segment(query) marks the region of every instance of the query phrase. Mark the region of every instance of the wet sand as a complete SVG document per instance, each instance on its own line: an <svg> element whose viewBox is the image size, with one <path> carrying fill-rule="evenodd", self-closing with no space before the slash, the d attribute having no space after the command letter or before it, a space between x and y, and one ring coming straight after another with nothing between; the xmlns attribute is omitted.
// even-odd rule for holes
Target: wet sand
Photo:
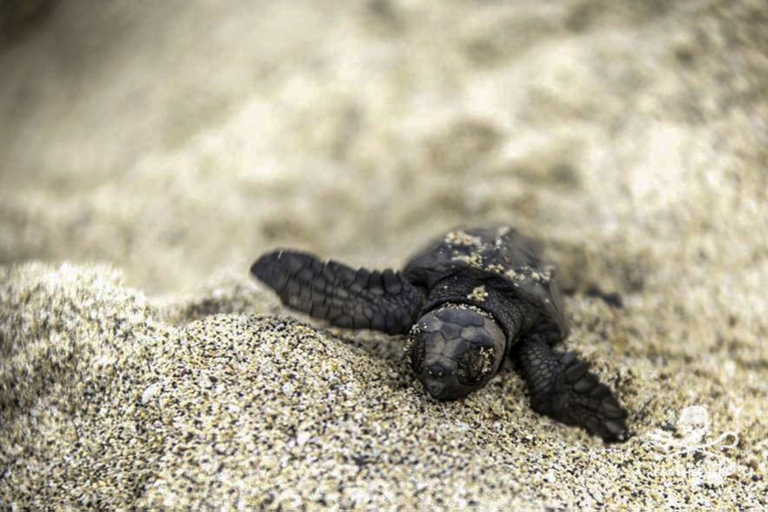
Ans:
<svg viewBox="0 0 768 512"><path fill-rule="evenodd" d="M224 11L199 3L160 7L116 1L98 8L74 0L55 3L0 43L0 264L0 507L189 508L555 508L763 508L767 506L768 426L765 419L768 318L768 90L768 9L763 2L580 2L447 3L434 10L413 2L234 3ZM564 347L581 352L630 412L631 440L612 446L533 413L518 375L506 369L482 391L454 404L430 400L410 372L399 337L332 329L282 308L273 294L246 275L255 256L277 246L297 247L368 268L398 267L428 239L453 226L504 222L544 241L560 268L572 332ZM624 308L614 308L586 293L593 287L622 295Z"/></svg>

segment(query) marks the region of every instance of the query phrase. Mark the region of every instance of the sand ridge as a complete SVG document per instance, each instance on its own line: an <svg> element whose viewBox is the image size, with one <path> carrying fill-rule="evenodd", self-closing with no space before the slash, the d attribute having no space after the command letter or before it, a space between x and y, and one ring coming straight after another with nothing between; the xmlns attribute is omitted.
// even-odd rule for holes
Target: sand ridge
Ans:
<svg viewBox="0 0 768 512"><path fill-rule="evenodd" d="M634 437L624 444L607 446L578 430L561 426L530 411L520 378L508 371L495 378L488 388L463 401L443 405L428 398L411 374L399 338L365 335L345 339L282 315L216 314L179 325L178 307L152 307L140 292L122 287L118 274L110 268L50 267L32 264L11 271L3 288L2 332L17 341L4 355L3 462L2 494L6 505L62 504L114 508L208 508L334 506L343 508L547 506L573 508L608 506L762 506L762 471L751 447L697 449L686 444L677 415L690 401L687 389L709 390L709 396L696 402L716 412L724 389L695 362L675 372L654 367L653 363L630 357L612 365L610 355L585 350L604 378L614 381L631 414ZM616 314L600 301L589 302L575 313L575 347L608 344L599 337L616 337ZM713 441L726 426L736 430L743 444L766 432L759 422L741 430L737 421L758 421L754 403L735 414L732 402L728 418L715 416L697 441ZM32 367L48 380L43 386L18 373ZM49 351L30 362L41 339L50 340ZM689 453L675 453L674 442L690 448ZM42 311L57 323L41 321ZM260 293L243 286L244 294Z"/></svg>

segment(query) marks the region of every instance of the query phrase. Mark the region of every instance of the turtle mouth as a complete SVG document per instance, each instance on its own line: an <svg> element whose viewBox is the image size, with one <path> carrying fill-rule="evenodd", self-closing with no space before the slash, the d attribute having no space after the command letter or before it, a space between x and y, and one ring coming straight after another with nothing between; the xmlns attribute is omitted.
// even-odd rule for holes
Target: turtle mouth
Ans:
<svg viewBox="0 0 768 512"><path fill-rule="evenodd" d="M470 390L463 389L464 386L452 383L430 381L426 382L422 382L427 392L433 399L441 401L453 401L464 397L469 394Z"/></svg>
<svg viewBox="0 0 768 512"><path fill-rule="evenodd" d="M437 400L444 401L456 400L469 394L474 389L464 385L459 381L452 365L446 365L439 362L426 366L418 376L424 387L431 397Z"/></svg>

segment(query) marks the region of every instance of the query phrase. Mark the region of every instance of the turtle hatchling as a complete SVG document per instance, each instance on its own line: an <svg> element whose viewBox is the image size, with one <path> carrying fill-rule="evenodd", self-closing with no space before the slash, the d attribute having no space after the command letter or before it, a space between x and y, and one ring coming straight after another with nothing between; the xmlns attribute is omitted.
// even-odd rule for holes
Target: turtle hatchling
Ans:
<svg viewBox="0 0 768 512"><path fill-rule="evenodd" d="M505 357L511 357L527 385L533 409L569 425L579 426L607 441L622 441L627 438L626 411L620 406L611 389L588 370L588 363L581 361L574 352L556 352L552 347L568 336L568 326L554 268L543 259L540 244L510 227L455 230L434 241L410 260L401 273L390 269L382 271L357 270L332 260L325 263L312 254L289 250L279 250L262 255L251 267L251 273L274 290L285 305L338 327L376 330L391 334L406 334L412 369L428 393L437 400L455 400L484 387L499 370Z"/></svg>

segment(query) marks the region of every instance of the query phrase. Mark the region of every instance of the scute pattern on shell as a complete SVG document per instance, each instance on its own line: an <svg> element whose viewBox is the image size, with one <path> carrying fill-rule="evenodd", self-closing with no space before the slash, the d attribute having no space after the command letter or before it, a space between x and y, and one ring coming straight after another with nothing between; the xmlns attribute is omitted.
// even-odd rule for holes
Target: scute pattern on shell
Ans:
<svg viewBox="0 0 768 512"><path fill-rule="evenodd" d="M560 291L555 278L555 268L543 258L541 245L535 240L521 234L514 228L504 227L456 229L434 241L412 258L405 268L403 274L411 282L421 284L430 290L437 282L449 276L465 272L477 282L477 288L470 298L480 302L491 292L497 292L516 300L522 299L535 305L542 313L540 322L555 326L564 336L567 331Z"/></svg>

